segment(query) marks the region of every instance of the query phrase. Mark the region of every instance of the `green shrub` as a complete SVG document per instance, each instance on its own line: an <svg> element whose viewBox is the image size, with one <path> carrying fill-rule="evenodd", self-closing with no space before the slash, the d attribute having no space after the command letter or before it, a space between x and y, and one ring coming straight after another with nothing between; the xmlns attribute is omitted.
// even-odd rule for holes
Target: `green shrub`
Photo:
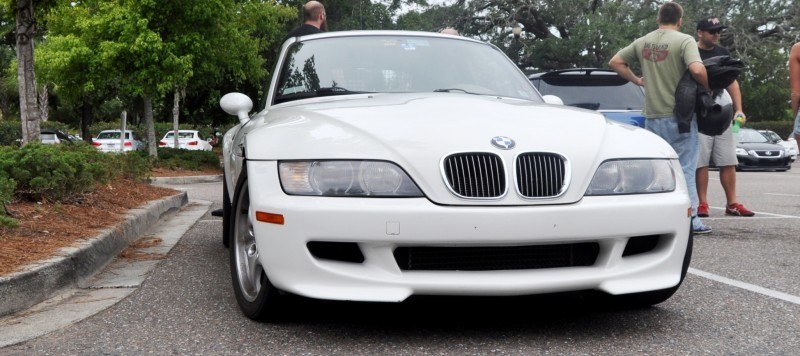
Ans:
<svg viewBox="0 0 800 356"><path fill-rule="evenodd" d="M220 166L220 160L218 155L212 151L193 151L182 149L165 148L158 148L158 158L153 164L158 167L173 169L178 168L190 170L209 169L218 169Z"/></svg>
<svg viewBox="0 0 800 356"><path fill-rule="evenodd" d="M0 226L4 226L8 228L14 228L18 226L18 222L17 220L10 217L4 215L0 215Z"/></svg>
<svg viewBox="0 0 800 356"><path fill-rule="evenodd" d="M12 227L16 227L16 220L8 216L8 213L6 209L5 204L9 203L13 197L14 192L16 188L16 181L10 178L5 171L0 170L0 226Z"/></svg>
<svg viewBox="0 0 800 356"><path fill-rule="evenodd" d="M152 166L151 160L147 155L146 151L140 151L134 151L122 154L112 154L113 164L115 171L115 173L122 177L132 179L145 181L149 179Z"/></svg>
<svg viewBox="0 0 800 356"><path fill-rule="evenodd" d="M116 155L99 153L94 147L84 143L79 143L72 145L44 145L33 143L20 148L4 147L0 152L0 169L6 177L16 182L16 194L22 197L38 200L58 201L91 191L97 183L105 183L117 177L146 178L149 167L148 160L135 154Z"/></svg>
<svg viewBox="0 0 800 356"><path fill-rule="evenodd" d="M769 130L773 131L778 134L781 138L786 139L792 134L794 125L794 121L765 121L751 122L747 121L744 127L747 127L758 130Z"/></svg>
<svg viewBox="0 0 800 356"><path fill-rule="evenodd" d="M17 120L4 120L0 122L0 146L18 146L17 140L22 138L21 122Z"/></svg>
<svg viewBox="0 0 800 356"><path fill-rule="evenodd" d="M16 159L18 166L11 168L11 176L19 183L18 188L21 193L37 200L48 198L55 200L63 199L77 193L82 193L89 190L93 186L94 178L91 172L98 169L87 169L93 163L84 161L83 156L75 153L63 152L60 147L52 145L42 145L33 143L25 146L17 151Z"/></svg>

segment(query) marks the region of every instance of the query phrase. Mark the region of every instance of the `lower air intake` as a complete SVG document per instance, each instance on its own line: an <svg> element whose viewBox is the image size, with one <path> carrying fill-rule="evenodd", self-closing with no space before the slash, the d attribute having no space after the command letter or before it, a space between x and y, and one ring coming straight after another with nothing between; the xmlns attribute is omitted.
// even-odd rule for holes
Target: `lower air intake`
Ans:
<svg viewBox="0 0 800 356"><path fill-rule="evenodd" d="M571 244L520 246L459 247L400 247L394 250L394 258L401 270L416 271L481 271L504 270L518 270L590 266L594 264L599 254L599 243L576 243Z"/></svg>

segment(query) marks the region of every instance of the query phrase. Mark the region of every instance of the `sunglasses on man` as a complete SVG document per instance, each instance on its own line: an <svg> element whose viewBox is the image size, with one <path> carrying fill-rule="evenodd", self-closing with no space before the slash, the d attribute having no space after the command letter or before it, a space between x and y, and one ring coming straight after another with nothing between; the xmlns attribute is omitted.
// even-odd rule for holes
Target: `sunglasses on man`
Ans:
<svg viewBox="0 0 800 356"><path fill-rule="evenodd" d="M720 34L722 31L722 29L716 29L714 30L706 30L707 33L714 35Z"/></svg>

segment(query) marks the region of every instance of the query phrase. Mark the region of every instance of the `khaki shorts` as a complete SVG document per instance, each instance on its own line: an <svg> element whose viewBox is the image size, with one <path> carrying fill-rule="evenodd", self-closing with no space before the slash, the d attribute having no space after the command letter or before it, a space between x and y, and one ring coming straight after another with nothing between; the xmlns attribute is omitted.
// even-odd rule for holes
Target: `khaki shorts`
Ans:
<svg viewBox="0 0 800 356"><path fill-rule="evenodd" d="M697 167L708 167L711 159L717 167L724 166L738 165L738 160L736 154L736 143L732 132L732 128L730 125L722 134L715 136L709 136L698 132L699 140L699 153Z"/></svg>

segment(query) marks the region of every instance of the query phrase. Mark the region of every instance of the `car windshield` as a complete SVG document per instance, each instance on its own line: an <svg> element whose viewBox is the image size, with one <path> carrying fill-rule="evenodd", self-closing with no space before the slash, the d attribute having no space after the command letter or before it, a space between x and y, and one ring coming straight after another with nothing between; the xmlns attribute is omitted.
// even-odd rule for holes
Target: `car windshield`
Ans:
<svg viewBox="0 0 800 356"><path fill-rule="evenodd" d="M102 132L98 134L97 139L120 139L120 132ZM130 139L130 133L126 131L126 139Z"/></svg>
<svg viewBox="0 0 800 356"><path fill-rule="evenodd" d="M56 134L52 133L41 133L40 137L42 141L55 141L56 139Z"/></svg>
<svg viewBox="0 0 800 356"><path fill-rule="evenodd" d="M774 132L770 131L766 131L764 132L761 133L770 141L773 142L778 142L782 141L780 137Z"/></svg>
<svg viewBox="0 0 800 356"><path fill-rule="evenodd" d="M643 110L645 101L642 89L636 85L615 75L581 75L561 74L561 75L548 78L535 79L538 89L542 95L555 95L562 99L565 105L580 107L592 110Z"/></svg>
<svg viewBox="0 0 800 356"><path fill-rule="evenodd" d="M763 135L755 130L750 130L742 129L736 134L739 143L764 143L768 142L767 138Z"/></svg>
<svg viewBox="0 0 800 356"><path fill-rule="evenodd" d="M498 50L486 44L457 39L402 35L372 35L351 37L314 39L295 44L289 50L281 70L280 77L274 96L274 104L305 98L362 93L450 92L498 96L541 101L540 97L524 75Z"/></svg>

